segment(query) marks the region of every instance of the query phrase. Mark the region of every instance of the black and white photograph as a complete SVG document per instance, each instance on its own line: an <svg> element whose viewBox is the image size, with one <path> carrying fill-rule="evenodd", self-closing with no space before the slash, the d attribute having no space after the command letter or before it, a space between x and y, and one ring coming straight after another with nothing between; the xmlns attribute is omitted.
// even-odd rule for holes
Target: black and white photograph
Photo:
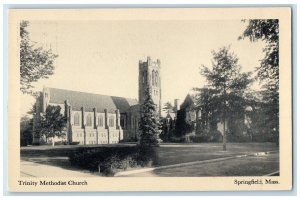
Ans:
<svg viewBox="0 0 300 200"><path fill-rule="evenodd" d="M11 82L10 96L9 113L17 127L10 129L9 148L19 164L10 170L18 177L12 183L14 190L51 190L46 188L52 186L57 191L64 190L64 186L73 187L70 191L91 187L96 188L93 182L109 182L121 184L126 180L138 185L135 190L148 190L149 185L157 190L159 183L170 181L173 186L180 180L195 180L203 183L191 187L192 190L214 190L228 187L252 190L276 188L291 189L291 140L292 136L291 127L291 14L289 8L238 9L117 9L73 10L69 11L63 10L17 10L10 12L10 53L14 59L10 74ZM152 184L142 185L143 180L154 180ZM120 185L111 190L125 190ZM98 185L97 190L108 190ZM178 190L187 190L184 185Z"/></svg>

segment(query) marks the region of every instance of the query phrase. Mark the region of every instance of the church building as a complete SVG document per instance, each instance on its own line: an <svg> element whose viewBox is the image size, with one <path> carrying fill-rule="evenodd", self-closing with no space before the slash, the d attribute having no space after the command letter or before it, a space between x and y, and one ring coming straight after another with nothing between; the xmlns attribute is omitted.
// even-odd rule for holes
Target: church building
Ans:
<svg viewBox="0 0 300 200"><path fill-rule="evenodd" d="M159 116L161 115L161 81L160 60L152 60L148 56L146 61L139 60L138 89L138 100L129 98L112 96L67 90L56 88L44 87L36 99L36 113L33 122L33 132L35 133L40 124L38 115L39 116L45 112L48 105L61 106L61 113L65 115L67 119L66 134L63 140L69 143L79 143L80 145L99 144L113 144L118 143L121 141L135 141L139 136L140 104L143 103L145 96L145 89L149 87L153 101L156 105ZM39 143L43 141L43 137L39 137L39 134L35 134L33 143Z"/></svg>

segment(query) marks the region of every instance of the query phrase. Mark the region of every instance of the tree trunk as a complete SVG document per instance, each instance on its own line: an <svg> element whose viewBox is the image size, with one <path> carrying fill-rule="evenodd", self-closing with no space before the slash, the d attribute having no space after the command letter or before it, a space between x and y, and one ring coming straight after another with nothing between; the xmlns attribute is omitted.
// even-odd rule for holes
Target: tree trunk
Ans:
<svg viewBox="0 0 300 200"><path fill-rule="evenodd" d="M226 121L225 120L226 120L224 116L224 125L223 139L223 151L226 151Z"/></svg>
<svg viewBox="0 0 300 200"><path fill-rule="evenodd" d="M223 118L224 123L223 138L223 151L226 151L226 105L227 107L226 102L226 89L224 86L224 97L225 97L224 101L223 116L224 120Z"/></svg>
<svg viewBox="0 0 300 200"><path fill-rule="evenodd" d="M55 139L54 141L55 136L53 136L52 139L52 145L54 148L55 144Z"/></svg>

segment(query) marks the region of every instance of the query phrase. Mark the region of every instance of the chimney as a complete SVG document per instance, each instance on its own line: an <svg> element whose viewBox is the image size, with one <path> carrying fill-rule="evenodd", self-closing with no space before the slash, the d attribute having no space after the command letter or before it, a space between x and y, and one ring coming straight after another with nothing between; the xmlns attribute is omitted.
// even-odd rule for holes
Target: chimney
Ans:
<svg viewBox="0 0 300 200"><path fill-rule="evenodd" d="M175 99L174 102L174 107L176 113L179 109L180 111L180 104L179 99Z"/></svg>
<svg viewBox="0 0 300 200"><path fill-rule="evenodd" d="M151 62L151 57L149 56L147 56L147 63L150 64Z"/></svg>

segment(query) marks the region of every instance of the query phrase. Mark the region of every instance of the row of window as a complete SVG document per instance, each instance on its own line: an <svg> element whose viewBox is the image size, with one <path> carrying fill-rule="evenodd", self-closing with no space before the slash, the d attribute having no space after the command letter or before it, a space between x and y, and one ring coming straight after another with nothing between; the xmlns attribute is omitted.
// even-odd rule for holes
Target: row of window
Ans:
<svg viewBox="0 0 300 200"><path fill-rule="evenodd" d="M88 144L97 144L97 142L95 141L88 141L87 145ZM99 144L108 144L108 142L106 141L99 141L98 145ZM110 141L110 144L114 144L118 143L118 141ZM78 141L80 142L78 143L83 145L84 143L84 141Z"/></svg>
<svg viewBox="0 0 300 200"><path fill-rule="evenodd" d="M94 133L89 133L91 134L87 134L87 136L91 137L95 137L97 135ZM77 133L77 135L75 136L79 137L83 137L85 135L82 133Z"/></svg>
<svg viewBox="0 0 300 200"><path fill-rule="evenodd" d="M119 134L117 132L113 132L112 135L112 137L118 137Z"/></svg>
<svg viewBox="0 0 300 200"><path fill-rule="evenodd" d="M154 95L154 96L158 96L159 92L156 90L153 91Z"/></svg>
<svg viewBox="0 0 300 200"><path fill-rule="evenodd" d="M75 113L74 116L74 125L76 126L80 126L80 115L79 113ZM86 119L86 126L92 126L93 122L92 124L92 114L87 114ZM104 125L104 118L101 114L99 117L98 115L98 126L103 127ZM109 127L114 127L115 125L115 121L114 116L110 116L109 119Z"/></svg>
<svg viewBox="0 0 300 200"><path fill-rule="evenodd" d="M158 71L152 70L152 78L151 76L152 81L152 85L154 86L158 86L159 84L159 75ZM147 71L144 71L143 74L143 78L142 76L143 83L147 83L148 82L147 80L148 74L147 76Z"/></svg>
<svg viewBox="0 0 300 200"><path fill-rule="evenodd" d="M94 133L90 133L86 135L90 137L94 137L97 135ZM112 137L118 137L118 133L117 132L113 132L112 135ZM77 133L76 137L77 136L78 137L82 137L85 135L82 133ZM107 134L105 133L100 133L100 137L106 137Z"/></svg>

